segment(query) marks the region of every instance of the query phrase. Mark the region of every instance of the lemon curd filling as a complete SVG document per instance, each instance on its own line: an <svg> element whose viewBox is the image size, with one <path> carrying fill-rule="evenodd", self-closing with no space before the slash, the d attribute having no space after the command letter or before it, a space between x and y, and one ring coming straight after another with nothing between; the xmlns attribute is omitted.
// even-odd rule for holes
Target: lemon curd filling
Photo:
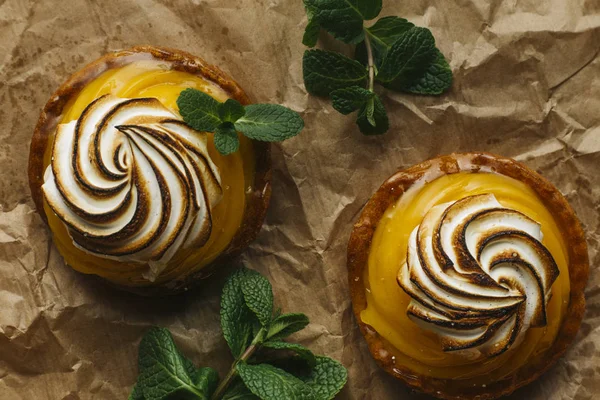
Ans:
<svg viewBox="0 0 600 400"><path fill-rule="evenodd" d="M444 379L468 379L481 384L499 379L510 374L550 347L556 338L568 305L570 286L568 268L567 250L559 228L544 204L530 187L514 179L494 173L478 172L446 175L429 182L411 187L400 199L385 212L374 233L365 275L367 308L360 313L362 321L371 326L395 348L395 365L406 367L415 372L427 376ZM493 194L504 207L519 211L539 223L543 234L542 244L550 251L560 271L559 276L552 287L551 298L547 305L547 326L540 328L529 328L523 341L497 357L469 359L451 352L444 352L437 336L433 333L419 327L408 318L406 311L411 299L399 286L396 279L397 274L406 257L409 237L413 229L421 223L426 213L436 205L486 193Z"/></svg>
<svg viewBox="0 0 600 400"><path fill-rule="evenodd" d="M228 246L240 227L244 216L247 188L253 185L255 162L251 142L240 134L240 151L224 157L215 148L211 138L208 143L209 154L219 171L222 181L223 197L212 210L212 229L210 237L204 246L179 252L168 264L166 268L156 279L154 284L182 278L208 264L221 254ZM138 60L124 66L108 70L87 84L64 108L60 123L66 123L78 119L86 107L99 97L108 94L123 98L156 98L167 108L178 115L177 99L181 91L187 88L193 88L203 91L223 103L228 97L227 93L217 85L193 74L171 70L167 64L150 60ZM99 275L116 283L129 286L137 286L149 283L141 276L147 269L147 265L130 262L118 262L90 254L76 247L63 223L44 200L44 209L57 246L67 264L80 272ZM50 164L53 140L51 136L44 157L44 169Z"/></svg>

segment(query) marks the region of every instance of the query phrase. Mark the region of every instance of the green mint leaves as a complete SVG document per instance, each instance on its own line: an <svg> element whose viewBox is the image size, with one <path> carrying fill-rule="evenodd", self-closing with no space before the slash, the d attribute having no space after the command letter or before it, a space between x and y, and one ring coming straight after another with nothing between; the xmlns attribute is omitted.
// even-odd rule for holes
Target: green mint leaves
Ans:
<svg viewBox="0 0 600 400"><path fill-rule="evenodd" d="M281 369L268 364L251 365L244 363L240 363L237 367L237 371L243 382L246 386L254 395L263 400L312 400L316 399L315 394L310 386L306 385L303 381L291 374Z"/></svg>
<svg viewBox="0 0 600 400"><path fill-rule="evenodd" d="M347 43L354 44L358 43L364 39L363 21L373 19L380 13L382 6L382 0L305 0L304 2L309 19L309 24L305 32L305 44L309 43L317 44L314 38L319 35L314 33L315 25L324 29L337 39ZM306 40L307 36L313 40Z"/></svg>
<svg viewBox="0 0 600 400"><path fill-rule="evenodd" d="M239 139L237 131L252 139L271 142L283 141L297 135L304 127L304 123L299 114L281 105L269 104L256 104L245 106L233 99L229 99L221 104L209 95L196 89L189 88L182 91L177 100L179 111L185 123L197 131L214 132L214 140L215 146L220 153L226 155L236 152L239 148Z"/></svg>
<svg viewBox="0 0 600 400"><path fill-rule="evenodd" d="M241 288L246 305L254 314L258 319L262 327L265 327L269 325L271 321L273 312L273 294L270 282L256 271L246 270L244 279L241 284Z"/></svg>
<svg viewBox="0 0 600 400"><path fill-rule="evenodd" d="M338 362L328 357L318 356L316 358L316 365L308 375L300 378L309 386L310 386L318 399L334 398L344 385L347 380L347 374L345 368Z"/></svg>
<svg viewBox="0 0 600 400"><path fill-rule="evenodd" d="M333 107L339 112L345 115L349 114L357 110L367 103L371 98L375 96L375 93L359 86L351 86L349 87L335 90L330 93Z"/></svg>
<svg viewBox="0 0 600 400"><path fill-rule="evenodd" d="M372 98L367 101L359 110L357 118L357 124L364 135L376 135L385 133L389 128L389 122L387 114L383 104L379 96L375 94Z"/></svg>
<svg viewBox="0 0 600 400"><path fill-rule="evenodd" d="M421 73L433 62L436 57L435 39L429 30L425 28L413 27L400 36L398 40L392 45L384 58L375 79L383 84L400 91L401 84L418 78Z"/></svg>
<svg viewBox="0 0 600 400"><path fill-rule="evenodd" d="M270 325L267 331L267 338L275 340L281 339L286 337L305 328L308 325L309 321L305 314L298 313L290 313L286 314L283 314L275 318Z"/></svg>
<svg viewBox="0 0 600 400"><path fill-rule="evenodd" d="M252 336L255 318L251 310L247 307L242 288L242 283L246 277L247 270L243 269L233 274L224 287L221 299L221 309L220 313L221 319L221 325L224 337L229 347L234 358L239 358L250 344Z"/></svg>
<svg viewBox="0 0 600 400"><path fill-rule="evenodd" d="M136 385L130 398L137 399L156 400L176 397L209 400L209 390L214 389L217 378L216 371L209 369L196 370L193 364L182 355L177 348L169 331L162 328L152 328L144 337L140 345L139 360L139 366L140 374Z"/></svg>
<svg viewBox="0 0 600 400"><path fill-rule="evenodd" d="M177 104L179 108L180 113L187 124L194 129L200 131L214 132L216 128L221 122L220 111L220 103L210 96L198 90L192 89L187 89L181 92L177 100Z"/></svg>
<svg viewBox="0 0 600 400"><path fill-rule="evenodd" d="M221 381L216 371L211 368L198 368L178 350L169 331L163 328L151 328L141 341L139 351L139 377L128 400L164 400L175 399L198 400L332 400L347 382L347 370L339 363L325 356L316 356L307 348L299 344L281 341L286 337L306 327L309 319L303 314L274 312L274 301L272 288L268 280L256 271L241 269L232 274L224 286L221 301L221 325L225 339L235 360L228 374ZM222 115L235 115L235 108L230 109ZM264 361L277 354L281 354L268 363Z"/></svg>
<svg viewBox="0 0 600 400"><path fill-rule="evenodd" d="M440 95L452 86L452 72L442 53L436 48L434 37L428 29L415 26L407 20L395 16L383 17L367 28L363 22L378 17L382 7L382 0L303 0L309 21L302 42L309 47L314 47L318 40L320 29L324 30L343 42L356 45L355 60L338 53L321 50L306 50L303 59L303 75L307 91L313 95L330 97L334 108L342 114L348 114L357 111L357 124L364 135L384 134L389 128L389 121L383 103L373 89L376 82L391 90L420 95Z"/></svg>
<svg viewBox="0 0 600 400"><path fill-rule="evenodd" d="M312 94L320 96L328 96L332 91L345 88L352 86L364 86L367 82L368 77L367 71L361 63L337 53L315 49L306 51L303 58L303 72L305 85L308 91Z"/></svg>
<svg viewBox="0 0 600 400"><path fill-rule="evenodd" d="M234 123L235 128L251 139L262 141L275 142L286 140L298 134L303 129L304 125L303 119L295 112L283 106L274 104L253 104L245 107L247 113Z"/></svg>
<svg viewBox="0 0 600 400"><path fill-rule="evenodd" d="M215 128L214 142L215 146L220 153L224 155L228 155L238 151L240 145L238 135L234 125L230 122L225 122Z"/></svg>
<svg viewBox="0 0 600 400"><path fill-rule="evenodd" d="M379 68L382 62L390 48L405 32L414 27L414 25L405 19L393 16L380 18L373 26L365 28L365 33L369 38L371 43L373 55L376 67ZM356 46L356 58L366 65L368 61L368 56L365 41Z"/></svg>

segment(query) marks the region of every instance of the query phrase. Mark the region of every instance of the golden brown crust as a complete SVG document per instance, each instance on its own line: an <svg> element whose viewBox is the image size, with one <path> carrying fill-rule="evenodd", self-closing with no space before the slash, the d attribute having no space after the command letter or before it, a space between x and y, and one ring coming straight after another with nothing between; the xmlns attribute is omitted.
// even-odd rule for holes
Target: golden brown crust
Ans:
<svg viewBox="0 0 600 400"><path fill-rule="evenodd" d="M385 182L366 204L352 232L348 247L347 260L349 283L355 317L373 355L378 364L388 373L401 380L414 389L442 399L453 400L491 400L506 395L536 379L550 368L562 355L574 339L579 329L585 309L584 290L588 279L589 269L588 253L584 232L574 212L562 194L546 179L517 161L487 153L467 153L443 156L429 160L396 173ZM443 175L469 171L476 172L481 168L514 178L530 186L537 194L554 217L568 245L569 271L571 285L569 306L555 343L542 356L501 381L491 382L484 387L462 384L459 380L441 379L422 376L407 368L395 364L391 357L393 347L370 326L361 321L360 314L367 306L363 276L367 265L371 242L378 223L388 207L397 201L404 192L427 173L428 179L434 179Z"/></svg>
<svg viewBox="0 0 600 400"><path fill-rule="evenodd" d="M157 59L169 64L172 69L200 76L217 84L233 98L244 104L250 104L250 99L238 84L224 72L200 58L180 50L150 46L139 46L107 54L75 73L57 89L43 109L34 132L31 144L28 170L30 189L38 212L47 224L47 218L44 211L42 190L44 167L44 154L66 104L73 98L91 81L107 70L127 64L141 56L146 56L150 59ZM256 237L260 230L266 214L271 194L271 148L269 143L253 141L256 165L253 189L246 199L246 208L243 222L230 244L217 259L200 270L188 276L184 280L151 287L119 287L129 291L144 295L160 295L176 293L187 289L213 273L216 266L222 264L248 246Z"/></svg>

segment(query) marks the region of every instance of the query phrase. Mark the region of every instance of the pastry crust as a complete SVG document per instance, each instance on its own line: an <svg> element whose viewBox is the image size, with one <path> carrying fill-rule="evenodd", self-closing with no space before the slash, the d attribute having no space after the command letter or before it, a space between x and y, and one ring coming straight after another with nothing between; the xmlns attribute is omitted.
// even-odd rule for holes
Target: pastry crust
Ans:
<svg viewBox="0 0 600 400"><path fill-rule="evenodd" d="M573 210L561 193L546 179L517 161L487 153L478 152L443 156L416 165L395 174L384 183L366 204L352 232L348 247L347 258L348 276L354 314L371 353L379 365L388 373L414 389L441 399L454 400L492 400L511 393L515 390L533 381L550 368L563 354L575 338L580 326L585 310L584 290L588 279L589 265L587 246L583 230ZM393 346L376 332L371 326L362 322L360 315L367 305L363 275L367 266L371 243L377 226L385 211L393 204L414 184L426 175L428 181L444 175L462 172L476 172L480 170L490 171L516 179L526 184L534 190L554 217L567 244L569 260L570 294L569 305L555 342L541 357L519 369L516 373L497 382L489 382L485 387L462 384L460 380L442 379L423 376L394 362L392 355Z"/></svg>
<svg viewBox="0 0 600 400"><path fill-rule="evenodd" d="M199 76L217 84L232 98L245 105L250 103L250 99L238 84L224 72L200 58L180 50L151 46L137 46L130 49L110 53L89 64L74 74L56 90L42 111L33 135L30 150L28 173L31 193L38 212L47 224L47 218L44 210L42 189L44 169L44 154L65 107L72 98L76 97L87 84L109 69L118 68L142 57L159 60L168 64L172 70L185 72ZM176 282L171 281L158 286L132 287L113 285L128 291L144 295L159 295L172 294L183 291L214 273L216 266L224 264L248 246L258 235L265 217L271 194L271 148L269 143L253 141L256 167L252 190L246 197L246 207L242 224L229 245L214 261L197 271Z"/></svg>

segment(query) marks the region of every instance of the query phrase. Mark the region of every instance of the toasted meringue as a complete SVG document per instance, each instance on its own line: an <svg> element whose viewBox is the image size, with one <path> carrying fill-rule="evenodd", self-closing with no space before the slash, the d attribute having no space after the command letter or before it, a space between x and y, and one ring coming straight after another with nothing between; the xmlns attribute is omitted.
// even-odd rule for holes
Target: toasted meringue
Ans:
<svg viewBox="0 0 600 400"><path fill-rule="evenodd" d="M411 298L407 313L414 322L438 335L445 351L478 350L465 352L470 358L479 353L489 356L496 356L521 343L529 327L542 327L546 325L546 304L550 297L551 287L560 272L552 256L543 244L540 224L520 212L503 207L491 193L466 197L457 201L438 205L428 211L421 224L412 231L409 239L407 259L398 272L398 283Z"/></svg>
<svg viewBox="0 0 600 400"><path fill-rule="evenodd" d="M106 95L91 103L77 120L58 126L54 142L51 165L47 168L42 189L49 205L68 227L75 244L80 248L101 257L149 264L151 268L150 280L154 280L180 248L202 247L209 238L212 229L211 210L222 197L221 178L207 151L207 133L196 132L154 98L124 99Z"/></svg>

